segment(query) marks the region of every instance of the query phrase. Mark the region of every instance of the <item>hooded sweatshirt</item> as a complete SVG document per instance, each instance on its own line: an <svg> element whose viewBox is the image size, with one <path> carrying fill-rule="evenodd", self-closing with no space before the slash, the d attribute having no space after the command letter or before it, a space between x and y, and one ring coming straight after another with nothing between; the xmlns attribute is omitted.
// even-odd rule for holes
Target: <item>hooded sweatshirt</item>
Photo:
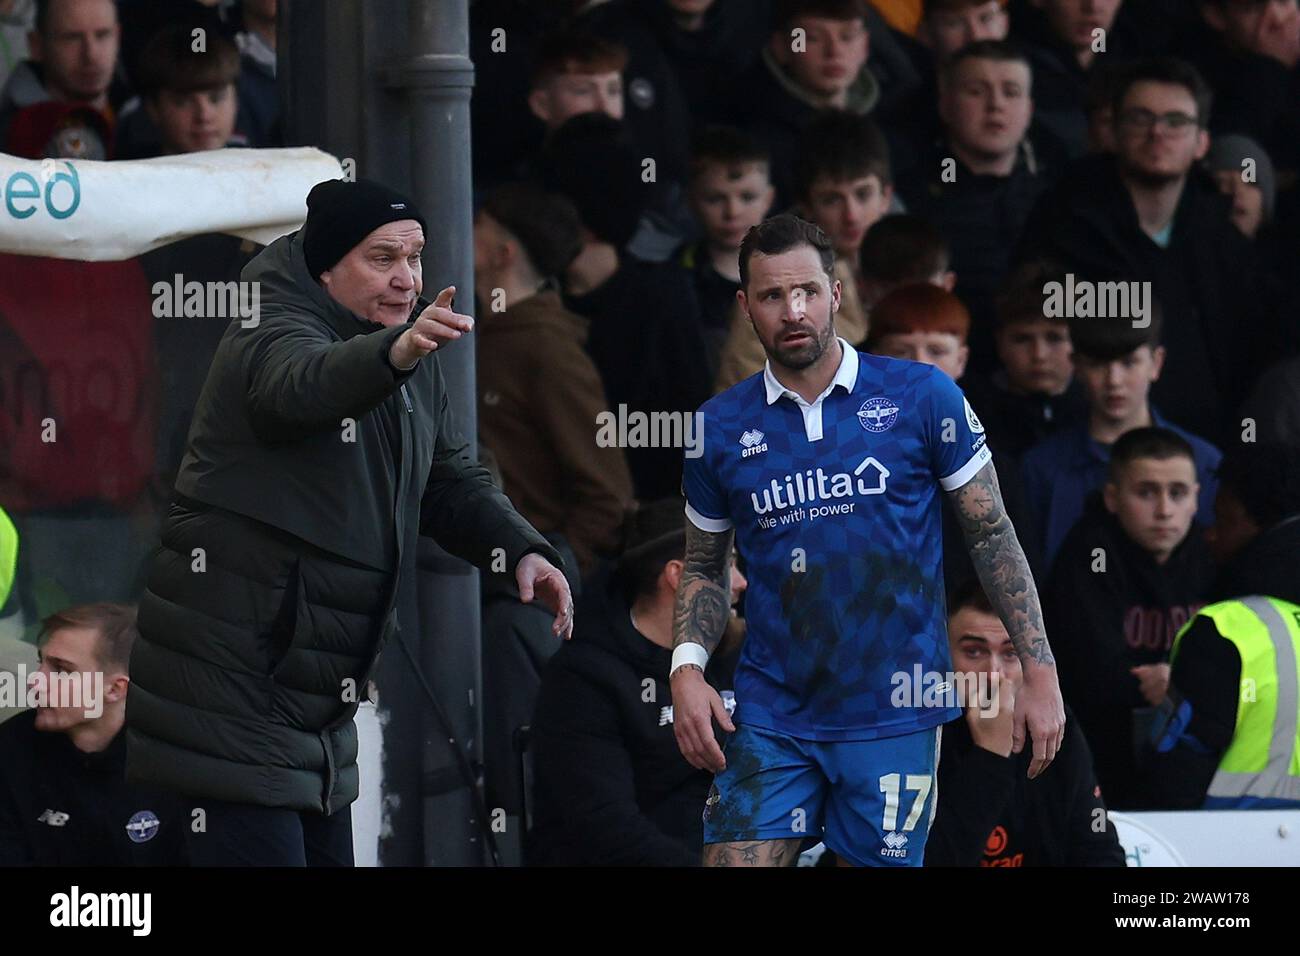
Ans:
<svg viewBox="0 0 1300 956"><path fill-rule="evenodd" d="M535 825L529 837L529 862L534 865L623 865L694 866L700 864L703 842L702 814L713 774L691 767L681 755L674 735L672 697L668 679L672 652L649 641L634 628L615 577L601 575L586 592L576 615L575 636L552 657L543 679L532 726L535 758ZM706 679L727 698L731 690L736 654L718 652L706 668Z"/></svg>
<svg viewBox="0 0 1300 956"><path fill-rule="evenodd" d="M827 100L800 86L775 59L769 49L765 47L757 63L749 70L739 88L740 92L732 108L733 123L746 129L769 150L771 178L777 192L774 209L784 208L792 202L792 171L795 157L803 141L804 131L818 112L831 106ZM859 115L867 115L875 107L880 96L879 83L865 64L848 90L844 109Z"/></svg>
<svg viewBox="0 0 1300 956"><path fill-rule="evenodd" d="M1055 561L1044 592L1044 612L1065 700L1077 715L1095 758L1096 773L1111 806L1120 809L1148 809L1151 805L1139 791L1134 735L1150 712L1136 676L1129 671L1134 666L1167 662L1175 633L1202 607L1208 597L1215 569L1200 526L1195 524L1162 566L1124 532L1117 518L1105 509L1099 492L1088 498L1082 518L1068 534Z"/></svg>
<svg viewBox="0 0 1300 956"><path fill-rule="evenodd" d="M1065 740L1056 758L1036 780L1027 779L1032 747L1005 758L974 743L965 715L943 726L936 815L927 840L925 866L1037 867L1048 866L1125 866L1125 858L1115 827L1105 814L1106 806L1093 773L1090 751L1076 721L1067 709Z"/></svg>

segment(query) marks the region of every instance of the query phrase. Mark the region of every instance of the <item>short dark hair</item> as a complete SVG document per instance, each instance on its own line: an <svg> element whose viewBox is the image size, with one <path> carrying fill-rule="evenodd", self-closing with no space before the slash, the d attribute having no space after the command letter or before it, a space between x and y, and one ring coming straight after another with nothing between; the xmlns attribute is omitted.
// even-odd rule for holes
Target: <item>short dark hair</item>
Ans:
<svg viewBox="0 0 1300 956"><path fill-rule="evenodd" d="M43 644L45 639L56 630L68 628L92 628L100 634L97 656L99 664L106 669L110 667L127 670L131 649L138 635L136 607L129 605L105 602L97 602L70 607L54 613L43 619L38 635L37 645Z"/></svg>
<svg viewBox="0 0 1300 956"><path fill-rule="evenodd" d="M778 0L773 12L772 23L772 33L783 33L792 28L795 20L801 17L815 17L836 20L860 20L865 22L868 15L867 0Z"/></svg>
<svg viewBox="0 0 1300 956"><path fill-rule="evenodd" d="M1117 482L1123 468L1140 458L1167 460L1178 457L1186 458L1195 465L1195 456L1192 446L1179 434L1169 429L1160 427L1144 427L1131 429L1120 436L1112 445L1108 465L1108 481Z"/></svg>
<svg viewBox="0 0 1300 956"><path fill-rule="evenodd" d="M892 283L919 282L928 280L935 275L948 270L950 263L950 251L948 243L938 228L927 219L911 214L891 214L880 219L867 230L859 249L859 263L861 272L864 277Z"/></svg>
<svg viewBox="0 0 1300 956"><path fill-rule="evenodd" d="M1066 270L1059 263L1045 258L1028 259L1017 265L1007 277L995 298L994 327L1000 329L1014 325L1042 321L1068 326L1069 320L1063 316L1050 316L1045 313L1044 304L1045 298L1044 287L1051 282L1066 283Z"/></svg>
<svg viewBox="0 0 1300 956"><path fill-rule="evenodd" d="M503 184L493 189L486 197L481 208L518 239L532 265L542 277L560 276L582 249L581 220L575 205L564 196L547 192L530 183L516 182Z"/></svg>
<svg viewBox="0 0 1300 956"><path fill-rule="evenodd" d="M1300 448L1288 442L1238 442L1227 449L1216 471L1220 489L1230 491L1261 530L1267 530L1283 520L1300 514Z"/></svg>
<svg viewBox="0 0 1300 956"><path fill-rule="evenodd" d="M1170 56L1159 56L1135 60L1125 66L1115 81L1112 103L1113 115L1118 119L1124 100L1134 85L1141 82L1156 82L1182 86L1190 93L1195 102L1198 127L1207 128L1213 101L1212 90L1197 68L1185 60Z"/></svg>
<svg viewBox="0 0 1300 956"><path fill-rule="evenodd" d="M823 269L833 283L835 256L831 241L818 226L791 213L783 213L767 219L747 231L739 250L739 268L741 288L747 290L750 258L756 253L764 255L778 255L803 245L809 245L818 253Z"/></svg>
<svg viewBox="0 0 1300 956"><path fill-rule="evenodd" d="M237 82L240 72L240 54L234 42L215 30L208 30L206 36L206 52L195 52L192 46L191 25L173 22L161 28L150 37L141 51L138 70L138 88L143 97L154 97L164 90L185 93L220 88Z"/></svg>
<svg viewBox="0 0 1300 956"><path fill-rule="evenodd" d="M950 617L964 608L970 608L979 612L996 616L997 612L993 607L980 581L975 577L971 576L961 580L950 589L947 596L947 613Z"/></svg>
<svg viewBox="0 0 1300 956"><path fill-rule="evenodd" d="M558 30L545 35L539 43L534 57L529 89L534 89L557 76L576 73L593 73L622 72L628 63L628 51L624 46L583 29L573 28Z"/></svg>
<svg viewBox="0 0 1300 956"><path fill-rule="evenodd" d="M973 41L960 48L940 66L940 77L945 83L951 80L962 63L968 60L977 59L1021 63L1030 71L1032 85L1033 67L1027 55L1021 47L1012 41L987 39Z"/></svg>
<svg viewBox="0 0 1300 956"><path fill-rule="evenodd" d="M1121 358L1146 345L1154 350L1161 343L1162 311L1157 300L1153 297L1151 301L1151 313L1149 323L1144 327L1135 327L1131 318L1120 316L1075 318L1068 320L1074 354L1088 359L1106 362Z"/></svg>
<svg viewBox="0 0 1300 956"><path fill-rule="evenodd" d="M588 112L571 117L547 140L537 161L538 178L543 187L571 199L578 211L585 228L599 239L622 249L636 233L643 210L657 197L658 183L643 181L640 155L634 146L625 125L602 112Z"/></svg>
<svg viewBox="0 0 1300 956"><path fill-rule="evenodd" d="M1089 69L1085 97L1085 112L1090 115L1102 108L1113 109L1117 91L1124 82L1128 70L1132 68L1134 61L1112 60L1102 57L1097 59Z"/></svg>
<svg viewBox="0 0 1300 956"><path fill-rule="evenodd" d="M719 166L738 171L741 167L758 164L767 170L770 163L770 152L748 133L733 127L717 125L710 125L702 129L693 140L690 164L690 179L694 181L712 166Z"/></svg>
<svg viewBox="0 0 1300 956"><path fill-rule="evenodd" d="M638 598L652 593L667 561L684 559L686 543L685 499L680 496L670 496L642 504L625 515L622 531L622 542L614 573L629 606Z"/></svg>
<svg viewBox="0 0 1300 956"><path fill-rule="evenodd" d="M823 110L816 115L801 138L802 146L796 154L792 171L793 196L802 201L806 201L813 186L818 180L827 179L838 182L849 181L872 175L878 178L882 187L890 185L892 181L888 144L873 120L844 110Z"/></svg>

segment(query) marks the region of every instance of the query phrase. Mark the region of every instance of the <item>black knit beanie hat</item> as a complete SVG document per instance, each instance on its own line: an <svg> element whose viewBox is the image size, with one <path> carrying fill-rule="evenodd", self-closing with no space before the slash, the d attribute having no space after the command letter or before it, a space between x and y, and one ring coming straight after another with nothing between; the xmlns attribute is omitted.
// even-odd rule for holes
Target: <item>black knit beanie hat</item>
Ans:
<svg viewBox="0 0 1300 956"><path fill-rule="evenodd" d="M332 268L373 230L390 222L408 219L416 220L427 234L426 222L414 203L406 196L376 182L365 180L350 182L342 180L328 180L314 186L307 196L308 215L305 223L303 244L307 266L313 278L319 281L320 274Z"/></svg>

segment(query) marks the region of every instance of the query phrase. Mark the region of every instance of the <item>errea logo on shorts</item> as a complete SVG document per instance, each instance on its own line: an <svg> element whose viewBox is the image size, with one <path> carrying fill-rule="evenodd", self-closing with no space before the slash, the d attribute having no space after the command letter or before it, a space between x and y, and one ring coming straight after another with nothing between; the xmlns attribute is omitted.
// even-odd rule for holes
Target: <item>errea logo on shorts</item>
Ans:
<svg viewBox="0 0 1300 956"><path fill-rule="evenodd" d="M908 853L905 847L908 841L907 835L896 831L891 831L884 836L883 841L885 846L880 849L880 856L899 858L906 858Z"/></svg>
<svg viewBox="0 0 1300 956"><path fill-rule="evenodd" d="M764 440L765 436L762 431L755 429L744 431L739 440L739 444L743 447L742 458L746 458L767 451L768 447Z"/></svg>

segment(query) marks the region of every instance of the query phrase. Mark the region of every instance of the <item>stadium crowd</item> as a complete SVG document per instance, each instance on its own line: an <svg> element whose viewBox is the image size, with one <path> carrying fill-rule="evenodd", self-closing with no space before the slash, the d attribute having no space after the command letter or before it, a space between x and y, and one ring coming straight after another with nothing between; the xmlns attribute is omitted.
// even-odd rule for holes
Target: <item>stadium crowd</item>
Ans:
<svg viewBox="0 0 1300 956"><path fill-rule="evenodd" d="M1271 740L1296 702L1294 664L1299 638L1300 534L1300 2L1288 0L473 0L471 21L475 300L478 436L481 458L514 506L562 555L577 602L573 641L556 641L548 614L486 577L483 590L484 776L487 805L529 822L523 855L531 864L698 865L709 773L688 765L674 739L669 682L674 598L684 565L683 449L602 441L602 412L690 415L712 396L764 370L765 352L738 300L741 240L766 217L789 211L817 225L834 248L838 336L860 351L934 365L961 386L992 452L1006 503L1036 580L1070 718L1062 756L1041 778L1025 779L1028 755L1012 753L1010 717L1021 666L946 514L944 569L953 671L998 675L1003 705L993 719L972 702L945 731L928 865L1124 865L1115 829L1093 811L1300 806L1300 776L1284 766L1267 795L1234 785L1296 755L1297 739ZM0 505L19 544L13 584L0 616L0 668L103 669L109 702L95 719L28 711L0 724L0 864L184 862L183 813L155 795L159 839L140 840L116 819L138 803L122 778L134 615L222 322L152 316L148 291L156 279L236 280L258 247L216 234L180 241L128 262L92 264L0 254ZM0 152L31 159L118 160L283 145L276 80L276 0L0 0ZM744 635L744 550L735 555L732 620L705 676L727 698ZM84 390L106 362L121 393L98 405ZM39 818L57 793L76 811L71 829ZM59 443L39 437L47 413L61 419Z"/></svg>

